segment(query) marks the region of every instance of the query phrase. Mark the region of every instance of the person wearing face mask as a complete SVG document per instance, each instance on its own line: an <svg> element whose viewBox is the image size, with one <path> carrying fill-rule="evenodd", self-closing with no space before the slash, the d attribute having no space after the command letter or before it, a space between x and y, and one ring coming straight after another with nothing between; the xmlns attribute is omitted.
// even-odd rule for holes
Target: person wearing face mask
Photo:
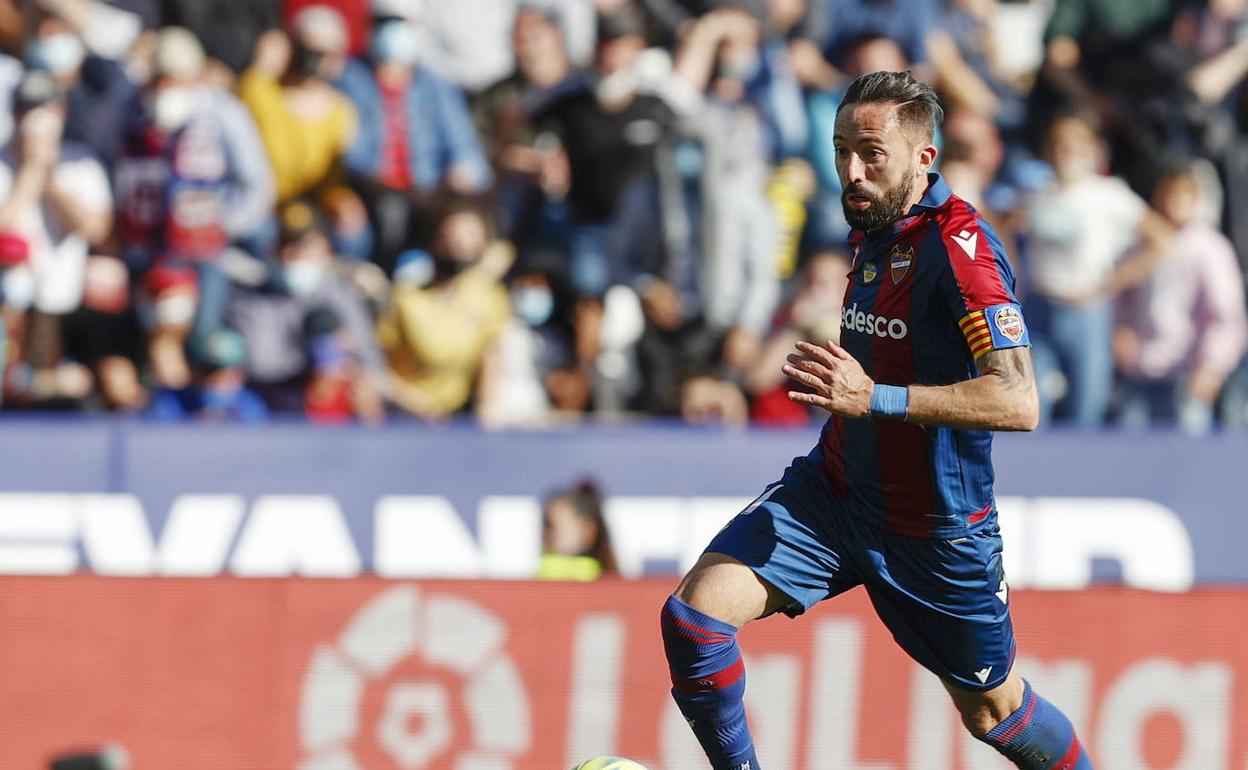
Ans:
<svg viewBox="0 0 1248 770"><path fill-rule="evenodd" d="M120 223L118 238L125 261L138 273L151 268L158 259L192 268L198 276L199 302L192 335L197 342L220 328L229 283L220 267L220 257L230 243L250 243L260 235L273 201L273 184L260 139L249 113L232 95L203 81L205 56L201 45L188 30L167 26L157 38L152 79L136 106L127 137L126 150L115 164L114 177Z"/></svg>
<svg viewBox="0 0 1248 770"><path fill-rule="evenodd" d="M476 391L475 406L478 420L488 428L544 425L559 419L568 419L585 411L589 404L591 385L588 369L577 365L572 298L561 270L551 261L532 256L512 271L507 281L513 314L485 355Z"/></svg>
<svg viewBox="0 0 1248 770"><path fill-rule="evenodd" d="M308 315L330 311L341 321L340 335L347 339L359 362L358 386L362 401L377 402L385 379L385 366L373 333L372 320L363 297L344 275L342 260L333 253L329 223L305 200L284 206L279 215L281 230L276 268L270 280L258 286L233 285L224 324L241 335L248 352L246 370L249 382L275 412L303 412L307 380L313 374L314 359L305 339Z"/></svg>
<svg viewBox="0 0 1248 770"><path fill-rule="evenodd" d="M434 264L429 282L421 286L396 282L389 305L377 324L378 337L390 364L389 394L397 408L424 419L442 419L463 409L468 403L484 357L511 314L507 291L493 272L482 265L493 235L481 210L469 200L452 199L443 203L435 219L430 251Z"/></svg>
<svg viewBox="0 0 1248 770"><path fill-rule="evenodd" d="M136 86L120 61L96 53L87 46L73 24L74 15L52 2L49 9L38 7L32 9L34 35L26 44L24 55L28 67L49 73L66 99L65 136L89 148L106 166L110 166L121 152L129 108L135 98Z"/></svg>
<svg viewBox="0 0 1248 770"><path fill-rule="evenodd" d="M336 84L351 100L359 116L359 131L344 160L354 186L364 199L376 236L376 261L389 271L396 257L418 233L413 209L427 211L432 193L445 189L457 194L476 194L488 189L493 176L473 128L464 96L459 88L421 64L418 23L402 3L376 1L373 6L372 38L366 59L348 62Z"/></svg>

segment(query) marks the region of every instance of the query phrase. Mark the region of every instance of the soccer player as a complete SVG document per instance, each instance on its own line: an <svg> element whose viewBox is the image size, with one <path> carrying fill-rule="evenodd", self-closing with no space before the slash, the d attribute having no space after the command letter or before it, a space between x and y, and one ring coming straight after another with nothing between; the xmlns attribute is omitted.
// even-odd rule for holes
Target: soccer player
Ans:
<svg viewBox="0 0 1248 770"><path fill-rule="evenodd" d="M1013 668L1015 651L992 487L991 430L1033 430L1039 417L1027 330L1013 291L1014 278L1000 239L973 208L952 194L939 175L930 172L938 150L931 144L943 111L933 90L907 73L877 72L859 77L850 87L838 111L833 138L853 256L838 345L800 343L783 371L810 389L789 397L831 412L818 444L720 532L662 608L662 630L675 699L716 770L760 770L742 703L746 679L735 635L743 624L779 611L795 617L821 601L862 584L893 637L911 657L941 678L968 731L1025 770L1092 770L1068 718L1032 690Z"/></svg>

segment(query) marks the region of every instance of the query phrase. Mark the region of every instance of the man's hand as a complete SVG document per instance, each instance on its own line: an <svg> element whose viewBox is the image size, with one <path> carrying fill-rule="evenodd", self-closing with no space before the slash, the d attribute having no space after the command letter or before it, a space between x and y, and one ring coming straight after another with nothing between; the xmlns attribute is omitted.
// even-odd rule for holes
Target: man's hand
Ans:
<svg viewBox="0 0 1248 770"><path fill-rule="evenodd" d="M29 110L23 118L19 126L22 163L41 170L48 170L58 162L60 156L61 142L64 126L64 115L55 106L43 105Z"/></svg>
<svg viewBox="0 0 1248 770"><path fill-rule="evenodd" d="M813 393L790 391L787 396L795 402L816 406L833 413L853 418L869 416L874 382L865 372L860 364L844 349L829 340L821 347L802 341L796 344L798 353L787 356L788 363L781 368L784 373L812 389Z"/></svg>

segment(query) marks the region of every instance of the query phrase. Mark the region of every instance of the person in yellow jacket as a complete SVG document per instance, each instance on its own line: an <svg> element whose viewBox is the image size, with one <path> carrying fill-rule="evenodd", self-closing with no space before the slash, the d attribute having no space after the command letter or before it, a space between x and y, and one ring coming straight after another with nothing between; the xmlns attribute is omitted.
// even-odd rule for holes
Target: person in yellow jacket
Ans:
<svg viewBox="0 0 1248 770"><path fill-rule="evenodd" d="M238 79L238 95L253 116L271 166L279 205L300 199L313 199L325 210L332 226L336 247L348 257L359 259L370 258L371 237L366 210L357 195L346 184L343 160L357 133L357 114L350 100L331 85L341 72L347 60L348 34L345 21L334 8L314 4L300 11L292 21L289 35L277 29L264 33L258 41L252 63Z"/></svg>
<svg viewBox="0 0 1248 770"><path fill-rule="evenodd" d="M490 229L481 211L465 199L448 202L435 219L427 282L407 278L407 263L400 263L389 305L378 323L378 336L390 366L389 390L391 399L400 409L426 419L437 419L451 415L467 406L485 354L511 315L510 300L499 278L500 271L482 262L491 243Z"/></svg>

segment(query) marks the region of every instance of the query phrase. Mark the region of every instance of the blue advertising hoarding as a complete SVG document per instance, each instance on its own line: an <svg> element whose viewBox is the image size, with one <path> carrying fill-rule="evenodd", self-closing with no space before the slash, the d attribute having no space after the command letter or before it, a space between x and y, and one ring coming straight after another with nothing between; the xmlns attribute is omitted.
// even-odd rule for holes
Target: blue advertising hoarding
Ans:
<svg viewBox="0 0 1248 770"><path fill-rule="evenodd" d="M691 562L711 534L780 473L790 457L809 451L815 431L738 431L654 425L583 427L537 432L488 432L469 426L326 427L303 425L161 425L135 421L5 420L0 426L0 569L10 573L91 570L108 574L209 574L346 576L371 571L397 576L524 577L536 564L542 496L588 476L603 490L622 570L627 574L673 574ZM1196 583L1248 583L1248 563L1239 550L1248 535L1242 480L1248 471L1248 436L1237 434L1194 439L1168 433L1040 433L996 437L997 490L1013 583L1020 586L1074 589L1102 579L1162 590L1182 590Z"/></svg>

